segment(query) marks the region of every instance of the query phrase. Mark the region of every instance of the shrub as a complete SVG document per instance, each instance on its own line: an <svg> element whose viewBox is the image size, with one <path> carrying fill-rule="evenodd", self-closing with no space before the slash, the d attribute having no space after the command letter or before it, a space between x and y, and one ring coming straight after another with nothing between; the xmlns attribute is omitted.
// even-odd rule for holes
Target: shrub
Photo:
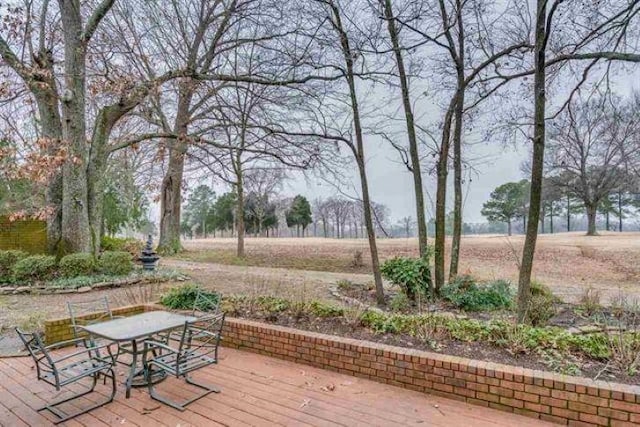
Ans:
<svg viewBox="0 0 640 427"><path fill-rule="evenodd" d="M357 288L357 285L350 281L349 280L341 279L336 284L338 288L339 289L343 291L348 291Z"/></svg>
<svg viewBox="0 0 640 427"><path fill-rule="evenodd" d="M170 289L167 293L162 296L160 301L162 305L172 309L187 310L193 310L198 294L203 294L207 298L202 298L203 305L199 305L197 308L202 311L208 311L214 309L217 305L220 299L220 295L216 292L204 290L199 286L195 284L184 284L184 285Z"/></svg>
<svg viewBox="0 0 640 427"><path fill-rule="evenodd" d="M98 269L101 273L109 275L128 275L133 269L132 256L128 252L118 251L106 251L101 254L98 260Z"/></svg>
<svg viewBox="0 0 640 427"><path fill-rule="evenodd" d="M264 311L271 314L283 312L287 310L292 306L291 302L286 299L273 296L259 296L257 299L257 303L260 308Z"/></svg>
<svg viewBox="0 0 640 427"><path fill-rule="evenodd" d="M87 276L95 271L95 260L92 254L88 253L75 253L63 257L59 263L59 271L62 276L68 278L72 278L80 276Z"/></svg>
<svg viewBox="0 0 640 427"><path fill-rule="evenodd" d="M133 238L121 238L106 236L101 237L101 249L104 251L122 251L130 253L133 257L137 257L140 253L144 246L144 242Z"/></svg>
<svg viewBox="0 0 640 427"><path fill-rule="evenodd" d="M319 317L327 318L343 316L344 312L344 308L318 301L312 301L309 306L309 311L316 316Z"/></svg>
<svg viewBox="0 0 640 427"><path fill-rule="evenodd" d="M592 287L588 287L583 293L580 298L579 304L580 308L586 316L591 316L595 314L602 309L601 302L601 293L597 290Z"/></svg>
<svg viewBox="0 0 640 427"><path fill-rule="evenodd" d="M527 318L530 323L535 326L541 326L546 324L556 313L556 304L559 302L559 298L552 293L549 287L537 281L531 281L531 285L530 290L531 296L527 313Z"/></svg>
<svg viewBox="0 0 640 427"><path fill-rule="evenodd" d="M460 276L446 286L442 290L442 294L444 298L452 303L457 307L467 311L479 311L505 309L512 307L513 295L511 284L507 281L499 280L485 284L477 284L473 279L468 276Z"/></svg>
<svg viewBox="0 0 640 427"><path fill-rule="evenodd" d="M405 312L409 309L411 304L407 296L403 293L396 293L391 299L389 305L392 311L402 313L400 312Z"/></svg>
<svg viewBox="0 0 640 427"><path fill-rule="evenodd" d="M430 267L428 257L420 258L395 257L384 262L381 268L382 275L388 280L399 287L409 300L414 301L420 295L425 296L432 286Z"/></svg>
<svg viewBox="0 0 640 427"><path fill-rule="evenodd" d="M49 279L53 276L56 266L56 259L54 256L40 255L25 257L15 263L12 269L13 278L17 281L41 281Z"/></svg>
<svg viewBox="0 0 640 427"><path fill-rule="evenodd" d="M7 282L11 281L12 277L12 270L14 265L20 260L25 258L29 255L25 252L17 250L7 250L5 251L0 251L0 282Z"/></svg>

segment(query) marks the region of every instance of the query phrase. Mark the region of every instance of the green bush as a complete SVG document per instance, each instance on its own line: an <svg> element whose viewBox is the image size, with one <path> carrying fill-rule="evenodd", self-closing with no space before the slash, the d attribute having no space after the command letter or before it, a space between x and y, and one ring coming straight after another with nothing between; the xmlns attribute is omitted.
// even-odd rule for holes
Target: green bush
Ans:
<svg viewBox="0 0 640 427"><path fill-rule="evenodd" d="M531 281L530 292L531 296L527 312L527 320L534 326L543 326L557 313L556 304L561 300L553 294L548 286L536 281Z"/></svg>
<svg viewBox="0 0 640 427"><path fill-rule="evenodd" d="M309 309L311 313L318 317L328 318L335 317L341 317L344 313L344 308L318 301L312 301L309 306Z"/></svg>
<svg viewBox="0 0 640 427"><path fill-rule="evenodd" d="M96 264L93 255L89 253L75 253L63 257L59 263L59 271L62 276L68 278L91 275L95 270Z"/></svg>
<svg viewBox="0 0 640 427"><path fill-rule="evenodd" d="M0 251L0 283L5 282L10 282L12 279L12 270L14 265L20 260L25 258L29 255L25 252L17 250L7 250L5 251Z"/></svg>
<svg viewBox="0 0 640 427"><path fill-rule="evenodd" d="M190 310L194 308L197 296L201 293L205 298L200 299L197 309L203 311L209 311L214 309L218 304L220 300L220 295L215 292L206 290L195 284L186 284L181 286L172 288L165 294L161 298L161 304L169 308L174 309Z"/></svg>
<svg viewBox="0 0 640 427"><path fill-rule="evenodd" d="M467 311L486 311L503 309L507 309L511 307L513 302L513 294L511 285L508 281L500 280L495 281L485 284L477 284L473 279L468 276L460 276L451 282L442 289L442 294L445 299L449 301L457 307Z"/></svg>
<svg viewBox="0 0 640 427"><path fill-rule="evenodd" d="M40 255L25 257L15 263L12 269L13 278L17 281L43 281L51 278L54 274L56 266L56 259L54 256Z"/></svg>
<svg viewBox="0 0 640 427"><path fill-rule="evenodd" d="M411 305L411 303L408 298L404 293L396 293L391 299L389 303L390 309L394 312L402 313L408 311Z"/></svg>
<svg viewBox="0 0 640 427"><path fill-rule="evenodd" d="M98 269L101 273L109 275L128 275L133 269L133 265L131 253L120 251L106 251L101 254L98 260Z"/></svg>
<svg viewBox="0 0 640 427"><path fill-rule="evenodd" d="M419 295L425 296L432 287L430 267L428 257L420 258L395 257L384 262L381 268L382 275L388 280L399 287L409 300L414 301Z"/></svg>
<svg viewBox="0 0 640 427"><path fill-rule="evenodd" d="M144 242L133 238L121 238L106 236L101 237L101 249L104 251L121 251L130 253L134 257L138 256L144 247Z"/></svg>

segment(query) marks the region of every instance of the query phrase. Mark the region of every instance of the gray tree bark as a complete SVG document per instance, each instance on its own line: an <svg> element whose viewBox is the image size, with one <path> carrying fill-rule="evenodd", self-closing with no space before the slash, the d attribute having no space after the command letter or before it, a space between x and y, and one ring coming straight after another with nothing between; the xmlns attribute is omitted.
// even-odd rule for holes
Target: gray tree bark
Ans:
<svg viewBox="0 0 640 427"><path fill-rule="evenodd" d="M424 200L424 193L422 181L421 168L416 133L407 77L392 8L391 0L384 0L384 11L390 37L396 61L400 81L405 118L409 143L409 150L411 162L411 171L414 183L414 191L416 203L416 216L418 232L419 253L421 257L428 255L427 229Z"/></svg>
<svg viewBox="0 0 640 427"><path fill-rule="evenodd" d="M546 88L546 44L548 27L546 27L547 15L547 0L537 0L535 35L534 98L535 102L534 109L534 120L533 153L531 172L531 181L528 220L528 224L537 224L539 220L542 189L544 162L545 136ZM524 245L519 276L517 304L517 316L519 322L525 322L529 306L531 276L537 238L537 227L533 226L527 229Z"/></svg>
<svg viewBox="0 0 640 427"><path fill-rule="evenodd" d="M332 9L334 21L333 23L339 35L343 55L346 67L346 78L349 89L356 141L356 146L350 145L357 163L361 186L364 219L369 245L371 255L372 267L376 292L376 296L378 305L385 305L384 289L380 269L379 258L373 221L371 203L365 164L364 144L360 113L356 89L353 57L354 59L354 55L350 45L349 39L343 27L340 12L336 5L331 1L329 5Z"/></svg>

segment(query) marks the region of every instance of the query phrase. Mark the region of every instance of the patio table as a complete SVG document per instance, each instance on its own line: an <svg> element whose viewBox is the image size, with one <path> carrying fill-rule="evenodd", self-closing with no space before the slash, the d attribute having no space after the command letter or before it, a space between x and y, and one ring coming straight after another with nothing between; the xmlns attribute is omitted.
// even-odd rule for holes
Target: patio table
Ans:
<svg viewBox="0 0 640 427"><path fill-rule="evenodd" d="M183 326L187 322L196 320L195 317L178 314L164 311L153 311L131 316L80 327L90 334L117 343L130 342L132 349L132 358L130 372L126 382L126 398L130 397L131 386L134 386L134 378L138 376L144 375L144 368L137 370L138 357L142 352L144 348L138 348L139 340Z"/></svg>

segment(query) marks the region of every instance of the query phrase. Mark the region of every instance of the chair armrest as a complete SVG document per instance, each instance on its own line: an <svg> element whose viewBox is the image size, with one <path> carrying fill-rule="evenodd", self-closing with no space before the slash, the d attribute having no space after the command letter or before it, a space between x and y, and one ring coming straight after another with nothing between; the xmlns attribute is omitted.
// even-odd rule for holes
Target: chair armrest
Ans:
<svg viewBox="0 0 640 427"><path fill-rule="evenodd" d="M101 345L83 348L82 350L79 350L70 354L65 355L59 358L53 359L53 362L56 363L66 360L85 353L89 353L93 351L101 349L106 348L112 359L113 357L110 347L111 343Z"/></svg>
<svg viewBox="0 0 640 427"><path fill-rule="evenodd" d="M144 343L144 349L145 355L149 349L158 348L160 348L172 353L177 354L178 352L177 350L163 343L155 341L149 340L145 340Z"/></svg>
<svg viewBox="0 0 640 427"><path fill-rule="evenodd" d="M221 338L220 334L216 332L212 332L204 329L197 329L197 332L193 333L190 338L197 338L204 335L204 336L208 336L214 338Z"/></svg>
<svg viewBox="0 0 640 427"><path fill-rule="evenodd" d="M87 341L87 337L80 337L82 338L77 338L69 340L59 342L52 344L49 345L44 348L47 350L54 350L63 347L69 346L74 344L83 343Z"/></svg>

